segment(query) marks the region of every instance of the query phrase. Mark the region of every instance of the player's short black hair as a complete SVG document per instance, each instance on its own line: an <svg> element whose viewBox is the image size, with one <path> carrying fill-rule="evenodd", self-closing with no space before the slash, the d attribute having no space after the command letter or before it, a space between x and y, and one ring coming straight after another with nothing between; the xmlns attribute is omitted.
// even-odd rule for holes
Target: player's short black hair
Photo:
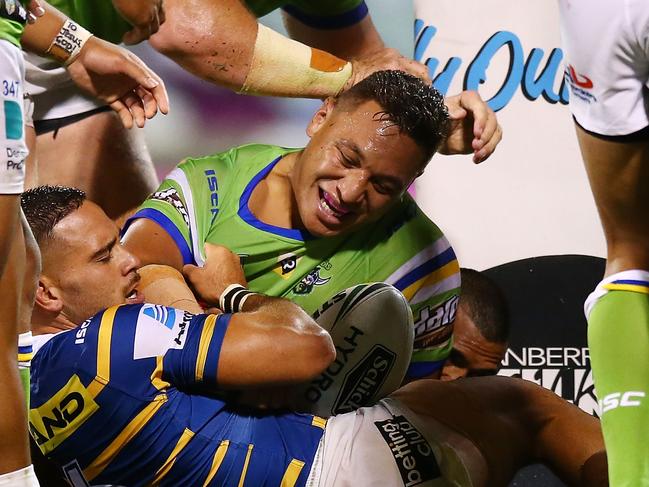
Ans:
<svg viewBox="0 0 649 487"><path fill-rule="evenodd" d="M39 246L52 236L53 228L64 218L78 209L82 205L86 198L85 192L76 188L61 186L44 185L23 192L21 196L21 206Z"/></svg>
<svg viewBox="0 0 649 487"><path fill-rule="evenodd" d="M437 150L447 135L449 127L449 114L442 94L433 87L427 84L421 79L402 71L392 70L383 70L372 74L341 94L338 99L338 103L343 107L348 103L357 104L364 101L374 100L384 109L375 116L391 121L400 128L401 132L410 136L424 151L428 160Z"/></svg>
<svg viewBox="0 0 649 487"><path fill-rule="evenodd" d="M461 288L460 303L484 338L494 343L508 343L510 327L510 315L507 301L500 287L492 280L484 274L472 269L461 268Z"/></svg>

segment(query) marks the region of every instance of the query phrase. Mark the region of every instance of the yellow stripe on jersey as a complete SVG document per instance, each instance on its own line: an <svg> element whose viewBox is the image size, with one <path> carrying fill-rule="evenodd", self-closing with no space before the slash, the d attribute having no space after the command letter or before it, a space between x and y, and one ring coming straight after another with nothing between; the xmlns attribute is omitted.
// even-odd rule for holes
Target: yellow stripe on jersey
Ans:
<svg viewBox="0 0 649 487"><path fill-rule="evenodd" d="M115 306L106 310L103 315L100 324L97 347L97 366L95 379L89 384L88 389L94 398L96 397L108 383L110 379L110 359L111 351L112 331L116 312L119 306Z"/></svg>
<svg viewBox="0 0 649 487"><path fill-rule="evenodd" d="M227 452L229 445L229 440L223 440L220 444L215 453L211 468L205 481L203 484L203 487L207 487L213 479L217 473L220 467Z"/></svg>
<svg viewBox="0 0 649 487"><path fill-rule="evenodd" d="M318 427L324 430L327 422L327 420L318 416L313 416L312 422L312 426L314 426Z"/></svg>
<svg viewBox="0 0 649 487"><path fill-rule="evenodd" d="M95 413L99 408L89 391L85 388L77 375L73 375L65 385L46 402L37 408L29 409L29 428L31 433L40 449L44 454L48 454L69 437Z"/></svg>
<svg viewBox="0 0 649 487"><path fill-rule="evenodd" d="M194 432L186 428L185 428L173 450L163 464L156 473L152 482L152 485L158 485L165 476L166 476L173 466L179 454L187 445L194 436Z"/></svg>
<svg viewBox="0 0 649 487"><path fill-rule="evenodd" d="M248 448L242 471L238 485L238 487L243 487L247 473L249 463L252 452L254 445L249 443Z"/></svg>
<svg viewBox="0 0 649 487"><path fill-rule="evenodd" d="M156 389L161 390L165 389L171 385L162 379L163 371L163 356L156 356L156 367L151 376L151 383Z"/></svg>
<svg viewBox="0 0 649 487"><path fill-rule="evenodd" d="M628 291L646 294L649 294L649 288L645 286L640 285L628 284L621 284L609 283L602 286L606 289L613 291Z"/></svg>
<svg viewBox="0 0 649 487"><path fill-rule="evenodd" d="M196 369L195 373L197 381L202 381L210 343L214 332L217 315L210 315L205 321L202 330L198 350L198 355L196 363Z"/></svg>
<svg viewBox="0 0 649 487"><path fill-rule="evenodd" d="M280 487L294 487L301 472L305 464L305 462L295 459L293 459L288 466L283 477L281 481Z"/></svg>
<svg viewBox="0 0 649 487"><path fill-rule="evenodd" d="M460 272L460 267L457 260L453 260L442 267L416 281L402 291L402 293L409 302L414 296L418 290L428 285L433 284Z"/></svg>
<svg viewBox="0 0 649 487"><path fill-rule="evenodd" d="M84 469L84 474L88 480L92 480L102 472L119 453L146 425L156 413L167 401L167 395L161 394L139 412L136 416L118 435L105 450L101 453L95 459L88 467Z"/></svg>

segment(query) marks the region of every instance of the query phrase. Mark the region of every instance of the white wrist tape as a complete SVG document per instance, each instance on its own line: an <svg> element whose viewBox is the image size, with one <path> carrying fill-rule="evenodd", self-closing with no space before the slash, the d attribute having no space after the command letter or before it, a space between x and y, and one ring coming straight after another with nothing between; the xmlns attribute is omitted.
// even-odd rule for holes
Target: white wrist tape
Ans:
<svg viewBox="0 0 649 487"><path fill-rule="evenodd" d="M93 34L78 24L68 18L64 23L59 32L55 37L46 52L49 55L66 66L70 64L77 58L86 42Z"/></svg>
<svg viewBox="0 0 649 487"><path fill-rule="evenodd" d="M219 303L221 310L225 313L234 313L242 311L245 302L250 296L256 294L239 284L231 284L224 290L219 299Z"/></svg>
<svg viewBox="0 0 649 487"><path fill-rule="evenodd" d="M265 95L280 96L326 97L338 95L352 74L352 64L325 52L310 47L286 37L259 23L251 66L240 92Z"/></svg>

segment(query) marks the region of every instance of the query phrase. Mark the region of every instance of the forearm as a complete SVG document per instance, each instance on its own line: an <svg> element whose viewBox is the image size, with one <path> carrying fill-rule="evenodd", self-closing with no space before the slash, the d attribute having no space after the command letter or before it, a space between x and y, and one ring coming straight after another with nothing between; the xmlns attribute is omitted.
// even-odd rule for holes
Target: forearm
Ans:
<svg viewBox="0 0 649 487"><path fill-rule="evenodd" d="M211 0L191 0L189 7L177 0L170 0L167 4L167 19L158 32L150 38L152 46L194 74L204 79L244 93L274 96L321 98L335 95L340 92L352 73L352 66L344 60L325 52L290 39L258 23L255 17L237 0L226 0L217 6ZM197 9L205 12L199 23L191 13Z"/></svg>
<svg viewBox="0 0 649 487"><path fill-rule="evenodd" d="M160 27L159 31L150 37L150 43L155 49L169 57L191 73L205 80L237 90L244 84L252 58L257 31L257 20L242 4L239 0L167 0L165 4L166 20Z"/></svg>
<svg viewBox="0 0 649 487"><path fill-rule="evenodd" d="M144 296L145 302L177 308L196 314L204 312L187 285L181 273L172 267L159 265L148 265L138 270L141 279L138 289Z"/></svg>
<svg viewBox="0 0 649 487"><path fill-rule="evenodd" d="M40 2L45 10L45 14L41 17L33 24L26 25L21 41L23 49L44 57L53 40L59 32L67 17L56 9L44 2Z"/></svg>
<svg viewBox="0 0 649 487"><path fill-rule="evenodd" d="M328 52L338 57L348 60L356 60L367 56L384 48L385 46L371 19L369 14L359 22L348 27L337 29L318 29L306 25L287 13L283 13L284 25L291 38L315 48Z"/></svg>

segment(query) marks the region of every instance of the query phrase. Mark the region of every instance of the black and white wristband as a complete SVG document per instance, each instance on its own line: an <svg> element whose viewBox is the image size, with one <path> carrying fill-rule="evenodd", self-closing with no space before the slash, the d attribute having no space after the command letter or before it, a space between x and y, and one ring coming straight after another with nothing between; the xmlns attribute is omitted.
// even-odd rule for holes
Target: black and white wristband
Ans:
<svg viewBox="0 0 649 487"><path fill-rule="evenodd" d="M249 290L240 284L231 284L224 290L219 299L219 303L221 310L225 313L234 313L242 311L245 301L252 295L257 294Z"/></svg>

